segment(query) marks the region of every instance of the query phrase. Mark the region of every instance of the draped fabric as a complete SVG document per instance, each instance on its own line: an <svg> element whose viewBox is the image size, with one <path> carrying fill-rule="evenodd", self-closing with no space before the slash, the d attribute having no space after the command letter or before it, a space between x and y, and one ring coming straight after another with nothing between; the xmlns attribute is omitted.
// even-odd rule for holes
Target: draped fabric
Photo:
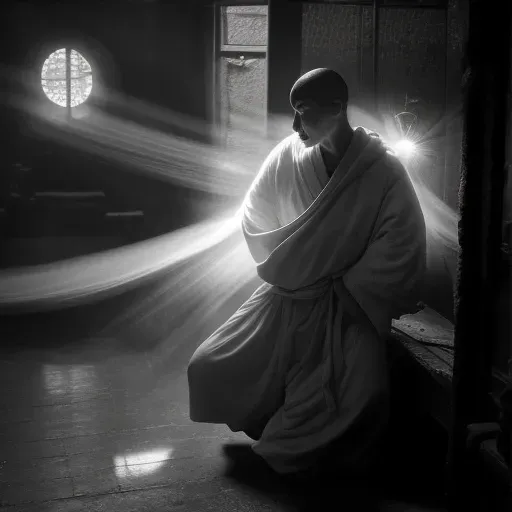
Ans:
<svg viewBox="0 0 512 512"><path fill-rule="evenodd" d="M318 146L306 149L295 134L284 140L269 154L244 201L242 229L259 275L265 282L237 312L196 349L188 368L191 420L201 422L226 423L233 431L250 430L256 425L261 429L261 437L252 447L277 471L285 474L307 468L321 448L367 424L366 436L346 446L347 457L360 457L369 441L385 423L387 396L387 372L385 354L385 338L391 328L391 320L413 310L418 300L418 288L425 269L426 249L425 224L419 203L405 169L374 134L358 127L346 153L331 178L327 175Z"/></svg>

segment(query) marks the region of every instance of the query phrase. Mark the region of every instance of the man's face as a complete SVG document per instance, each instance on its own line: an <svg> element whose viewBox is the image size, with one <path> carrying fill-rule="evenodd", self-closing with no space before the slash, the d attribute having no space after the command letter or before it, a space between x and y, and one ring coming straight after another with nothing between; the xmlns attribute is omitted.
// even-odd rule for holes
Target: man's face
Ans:
<svg viewBox="0 0 512 512"><path fill-rule="evenodd" d="M310 147L323 142L331 137L338 123L338 118L340 114L340 104L326 107L317 105L316 103L310 100L300 100L294 102L292 106L295 112L293 124L293 130L296 131L306 147Z"/></svg>

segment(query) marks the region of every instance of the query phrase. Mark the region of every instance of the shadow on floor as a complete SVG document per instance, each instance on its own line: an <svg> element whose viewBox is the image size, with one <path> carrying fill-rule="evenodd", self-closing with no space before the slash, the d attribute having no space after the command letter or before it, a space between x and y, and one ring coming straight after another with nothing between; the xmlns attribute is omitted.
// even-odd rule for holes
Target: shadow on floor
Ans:
<svg viewBox="0 0 512 512"><path fill-rule="evenodd" d="M311 512L319 510L333 510L333 504L346 511L366 511L371 512L379 510L378 505L378 496L371 487L369 480L354 478L350 479L337 477L336 473L327 471L323 474L316 477L300 476L286 476L278 475L258 456L252 451L250 443L224 445L224 453L229 461L225 476L255 493L271 496L278 500L281 507L299 512Z"/></svg>
<svg viewBox="0 0 512 512"><path fill-rule="evenodd" d="M341 511L380 511L388 510L405 511L440 510L444 508L444 462L447 444L447 434L434 422L424 417L393 417L381 453L381 457L372 475L354 476L350 478L341 475L333 468L326 468L318 477L288 478L277 475L252 450L249 443L225 445L223 451L229 461L226 477L256 493L279 497L280 504L289 506L291 510L306 512L320 510L332 510L335 502Z"/></svg>

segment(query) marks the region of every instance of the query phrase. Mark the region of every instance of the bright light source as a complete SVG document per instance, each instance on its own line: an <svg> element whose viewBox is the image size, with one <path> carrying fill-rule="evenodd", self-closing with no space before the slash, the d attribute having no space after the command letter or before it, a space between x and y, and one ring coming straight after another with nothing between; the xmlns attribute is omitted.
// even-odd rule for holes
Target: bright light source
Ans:
<svg viewBox="0 0 512 512"><path fill-rule="evenodd" d="M415 144L409 140L405 139L403 139L396 143L394 147L395 151L398 155L399 156L406 157L411 157L415 152Z"/></svg>
<svg viewBox="0 0 512 512"><path fill-rule="evenodd" d="M41 74L41 83L43 90L48 98L53 102L60 106L65 107L69 104L72 107L76 107L86 101L92 90L93 82L91 66L87 61L77 50L62 48L52 53L44 62ZM70 98L67 98L69 89L70 94Z"/></svg>

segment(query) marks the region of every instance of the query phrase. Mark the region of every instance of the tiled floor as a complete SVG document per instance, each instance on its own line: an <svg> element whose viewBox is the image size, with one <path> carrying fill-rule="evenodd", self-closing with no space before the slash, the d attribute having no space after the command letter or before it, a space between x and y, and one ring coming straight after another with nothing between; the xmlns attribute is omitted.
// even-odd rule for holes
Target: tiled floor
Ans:
<svg viewBox="0 0 512 512"><path fill-rule="evenodd" d="M222 425L193 424L188 417L187 362L196 347L215 326L227 318L251 291L250 286L218 308L208 321L194 324L194 320L213 307L212 297L205 296L183 303L180 314L165 309L165 282L97 305L50 314L3 319L0 335L2 350L0 365L0 509L28 512L134 511L272 511L335 510L335 505L323 505L319 491L287 486L252 459L235 462L224 454L224 446L251 441L242 434L235 434ZM381 502L381 511L421 510L401 503ZM335 494L340 510L363 510L361 506L346 507L346 492L338 487ZM106 325L123 313L123 321Z"/></svg>

